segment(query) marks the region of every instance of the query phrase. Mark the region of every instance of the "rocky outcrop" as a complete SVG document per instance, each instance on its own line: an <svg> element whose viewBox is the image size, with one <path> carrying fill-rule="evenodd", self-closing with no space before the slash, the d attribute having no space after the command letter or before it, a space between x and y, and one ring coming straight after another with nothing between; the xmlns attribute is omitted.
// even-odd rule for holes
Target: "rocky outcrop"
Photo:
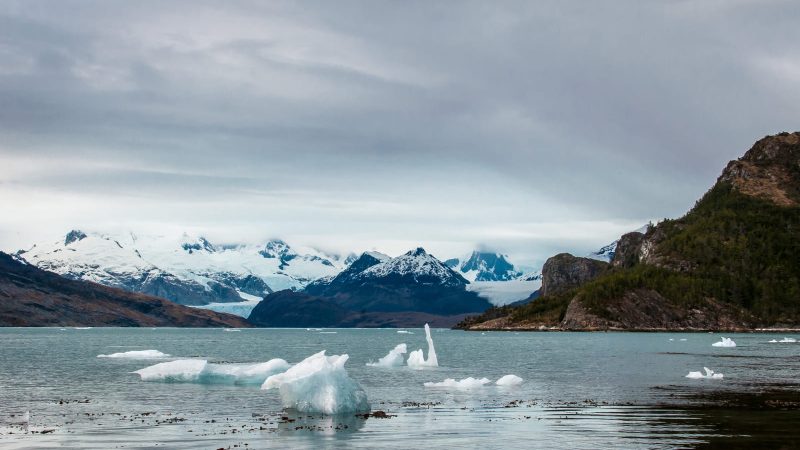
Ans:
<svg viewBox="0 0 800 450"><path fill-rule="evenodd" d="M589 258L577 257L567 253L562 253L549 258L545 263L542 270L542 286L540 290L540 296L554 295L578 287L595 278L606 271L609 265L607 263Z"/></svg>
<svg viewBox="0 0 800 450"><path fill-rule="evenodd" d="M782 133L759 140L743 157L728 164L719 178L718 182L730 183L736 190L750 196L770 201L780 206L797 206L800 202L800 189L797 185L800 181L800 132L793 133Z"/></svg>
<svg viewBox="0 0 800 450"><path fill-rule="evenodd" d="M674 304L654 290L644 289L637 289L626 292L621 298L609 302L605 305L602 317L591 312L583 303L579 295L572 299L560 324L560 329L579 331L612 329L635 330L740 330L753 328L752 321L747 313L730 305L721 304L712 300L706 300L703 304L690 307Z"/></svg>
<svg viewBox="0 0 800 450"><path fill-rule="evenodd" d="M89 282L72 280L19 261L0 251L0 326L123 326L138 327L142 326L215 327L249 327L249 323L240 317L201 309L182 306L161 298L130 292Z"/></svg>
<svg viewBox="0 0 800 450"><path fill-rule="evenodd" d="M642 245L645 239L645 234L638 232L632 232L622 235L618 241L611 263L612 267L631 267L639 263L642 255Z"/></svg>

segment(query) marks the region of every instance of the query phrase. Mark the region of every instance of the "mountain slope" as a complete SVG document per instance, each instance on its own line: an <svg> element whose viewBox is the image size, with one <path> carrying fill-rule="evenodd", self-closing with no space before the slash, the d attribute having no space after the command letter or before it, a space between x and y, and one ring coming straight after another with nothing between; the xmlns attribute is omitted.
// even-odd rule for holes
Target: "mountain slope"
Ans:
<svg viewBox="0 0 800 450"><path fill-rule="evenodd" d="M418 248L398 257L386 259L384 255L364 254L336 277L312 283L302 292L283 291L269 295L255 307L249 318L251 322L264 326L415 326L423 324L425 320L452 325L467 313L481 312L491 305L475 293L465 290L468 282L423 249Z"/></svg>
<svg viewBox="0 0 800 450"><path fill-rule="evenodd" d="M498 253L479 251L475 250L468 256L464 258L455 258L446 260L445 264L449 267L458 272L465 278L471 282L478 281L506 281L516 279L523 274L515 268L513 264L508 261L506 256Z"/></svg>
<svg viewBox="0 0 800 450"><path fill-rule="evenodd" d="M740 159L729 163L715 184L683 218L663 221L645 233L628 233L620 240L609 272L568 291L546 296L523 307L491 312L495 317L473 318L466 326L479 328L490 326L489 320L503 328L553 326L569 329L750 329L754 327L800 327L800 171L800 133L782 133L761 139Z"/></svg>
<svg viewBox="0 0 800 450"><path fill-rule="evenodd" d="M254 296L260 298L276 290L301 288L314 279L339 273L343 264L339 257L326 255L313 249L296 249L279 240L270 241L263 245L215 245L202 237L192 237L185 234L177 236L138 236L132 233L111 235L73 230L61 240L37 245L27 251L19 251L18 255L40 268L54 272L69 278L90 281L135 292L159 296L185 305L205 305L211 303L240 302Z"/></svg>
<svg viewBox="0 0 800 450"><path fill-rule="evenodd" d="M175 326L198 327L248 327L248 323L240 317L182 306L160 298L132 293L90 282L71 280L37 268L0 251L0 326Z"/></svg>

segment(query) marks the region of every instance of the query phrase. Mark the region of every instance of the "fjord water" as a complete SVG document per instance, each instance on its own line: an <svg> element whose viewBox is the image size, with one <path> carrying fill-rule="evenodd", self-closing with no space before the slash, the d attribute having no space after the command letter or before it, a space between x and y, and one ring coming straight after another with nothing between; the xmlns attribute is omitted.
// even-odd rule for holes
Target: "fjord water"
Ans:
<svg viewBox="0 0 800 450"><path fill-rule="evenodd" d="M432 332L440 367L423 369L368 367L396 346L406 342L409 351L421 348L427 353L425 334L420 328L404 335L393 329L248 329L233 333L217 329L32 329L9 328L0 330L0 448L149 448L157 445L169 448L214 448L238 445L242 448L419 448L424 446L478 448L507 447L572 448L683 448L698 445L728 432L682 408L687 394L757 390L773 385L795 385L800 368L800 343L768 343L784 334L724 334L737 342L737 348L711 347L722 335L701 333L561 333L469 332L436 329ZM346 367L351 377L364 387L374 410L383 410L394 417L364 419L351 414L329 417L283 412L277 393L252 386L210 385L144 382L131 372L161 361L96 358L100 354L152 349L180 358L201 358L218 363L263 362L277 357L295 363L318 351L351 355ZM493 384L473 390L448 390L423 387L423 383L470 377L491 379ZM723 380L690 380L684 376L705 366L725 375ZM493 382L506 374L520 375L525 383L514 387L496 387ZM31 431L55 430L46 434L25 434L14 423L29 410Z"/></svg>

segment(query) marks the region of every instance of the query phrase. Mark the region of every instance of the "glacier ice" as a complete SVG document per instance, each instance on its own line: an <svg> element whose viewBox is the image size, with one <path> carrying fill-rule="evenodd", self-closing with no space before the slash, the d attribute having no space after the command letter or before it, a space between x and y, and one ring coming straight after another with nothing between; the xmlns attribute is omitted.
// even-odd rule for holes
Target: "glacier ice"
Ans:
<svg viewBox="0 0 800 450"><path fill-rule="evenodd" d="M487 378L483 378L477 379L472 377L468 377L460 380L456 380L452 378L448 378L441 382L428 382L424 383L424 387L435 388L444 388L467 389L473 389L482 387L491 381Z"/></svg>
<svg viewBox="0 0 800 450"><path fill-rule="evenodd" d="M712 370L706 367L704 367L705 374L699 371L692 371L687 374L685 378L698 379L723 379L723 374L719 373L716 373Z"/></svg>
<svg viewBox="0 0 800 450"><path fill-rule="evenodd" d="M495 384L499 386L517 386L523 382L522 378L512 374L504 376L497 380Z"/></svg>
<svg viewBox="0 0 800 450"><path fill-rule="evenodd" d="M179 360L157 364L132 372L140 375L142 381L179 382L210 384L260 385L270 376L287 370L290 366L285 360L277 358L266 362L253 364L218 364L210 363L206 360L196 359Z"/></svg>
<svg viewBox="0 0 800 450"><path fill-rule="evenodd" d="M367 363L367 366L380 367L395 367L402 366L404 361L403 354L407 353L407 347L405 343L401 343L403 344L399 344L393 349L385 356L381 358L375 363Z"/></svg>
<svg viewBox="0 0 800 450"><path fill-rule="evenodd" d="M434 367L438 367L438 361L432 338L431 337L429 324L428 326L427 322L424 326L428 348L428 358L425 359L422 348L411 352L407 361L408 366L413 368Z"/></svg>
<svg viewBox="0 0 800 450"><path fill-rule="evenodd" d="M161 352L157 350L137 350L135 351L131 351L108 354L101 354L96 356L99 358L110 358L133 359L154 359L167 358L171 356Z"/></svg>
<svg viewBox="0 0 800 450"><path fill-rule="evenodd" d="M731 348L736 347L736 343L731 339L729 338L723 337L722 336L721 341L713 343L712 346L717 347L727 347Z"/></svg>
<svg viewBox="0 0 800 450"><path fill-rule="evenodd" d="M261 388L265 390L278 389L284 408L309 413L336 414L369 411L370 407L366 393L356 381L350 378L344 366L349 357L347 354L326 356L324 350L309 357L282 373L273 375L266 379Z"/></svg>
<svg viewBox="0 0 800 450"><path fill-rule="evenodd" d="M795 343L798 341L794 338L791 338L785 337L779 341L777 342L784 343Z"/></svg>

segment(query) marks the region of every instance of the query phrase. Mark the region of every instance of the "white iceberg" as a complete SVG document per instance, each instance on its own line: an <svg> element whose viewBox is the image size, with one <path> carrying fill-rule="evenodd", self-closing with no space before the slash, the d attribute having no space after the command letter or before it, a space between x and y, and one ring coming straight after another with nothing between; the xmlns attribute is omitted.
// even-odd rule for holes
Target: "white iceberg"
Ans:
<svg viewBox="0 0 800 450"><path fill-rule="evenodd" d="M266 362L253 364L218 364L210 363L206 360L195 359L179 360L157 364L132 372L139 375L143 381L171 382L183 382L188 383L211 384L259 385L272 375L286 371L290 366L285 360L276 358Z"/></svg>
<svg viewBox="0 0 800 450"><path fill-rule="evenodd" d="M768 342L770 343L777 343L779 342L775 339L773 339Z"/></svg>
<svg viewBox="0 0 800 450"><path fill-rule="evenodd" d="M403 354L407 353L407 347L405 343L403 343L398 345L393 349L385 356L381 358L375 363L367 363L367 366L378 367L395 367L402 366L404 362Z"/></svg>
<svg viewBox="0 0 800 450"><path fill-rule="evenodd" d="M712 370L704 366L705 375L701 372L697 371L693 371L686 375L686 378L695 379L723 379L723 374L719 373L716 373Z"/></svg>
<svg viewBox="0 0 800 450"><path fill-rule="evenodd" d="M408 366L413 368L434 367L438 367L438 361L432 338L431 337L429 324L425 323L424 327L426 335L426 339L428 344L428 356L426 360L422 349L416 350L411 352L407 361Z"/></svg>
<svg viewBox="0 0 800 450"><path fill-rule="evenodd" d="M413 334L413 332L406 330L398 330L397 333L400 334Z"/></svg>
<svg viewBox="0 0 800 450"><path fill-rule="evenodd" d="M523 382L522 378L512 374L504 376L497 380L495 384L499 386L515 386L519 385Z"/></svg>
<svg viewBox="0 0 800 450"><path fill-rule="evenodd" d="M777 342L784 343L795 343L798 341L794 338L791 338L785 337L781 340Z"/></svg>
<svg viewBox="0 0 800 450"><path fill-rule="evenodd" d="M723 337L722 336L721 341L713 343L712 346L717 347L727 347L731 348L736 347L736 343L731 339L729 338Z"/></svg>
<svg viewBox="0 0 800 450"><path fill-rule="evenodd" d="M348 375L344 365L348 359L348 355L332 355L327 357L324 350L309 357L282 373L270 376L263 384L261 388L267 390L276 388L279 392L284 408L309 413L336 414L369 411L370 407L366 394L359 384Z"/></svg>
<svg viewBox="0 0 800 450"><path fill-rule="evenodd" d="M156 359L167 358L171 356L161 352L157 350L137 350L135 351L131 351L108 354L101 354L96 356L99 358L110 358L133 359Z"/></svg>
<svg viewBox="0 0 800 450"><path fill-rule="evenodd" d="M473 389L482 387L491 381L487 378L476 379L472 377L468 377L457 381L456 379L448 378L441 382L428 382L424 383L424 387L435 388L444 388L467 389Z"/></svg>

